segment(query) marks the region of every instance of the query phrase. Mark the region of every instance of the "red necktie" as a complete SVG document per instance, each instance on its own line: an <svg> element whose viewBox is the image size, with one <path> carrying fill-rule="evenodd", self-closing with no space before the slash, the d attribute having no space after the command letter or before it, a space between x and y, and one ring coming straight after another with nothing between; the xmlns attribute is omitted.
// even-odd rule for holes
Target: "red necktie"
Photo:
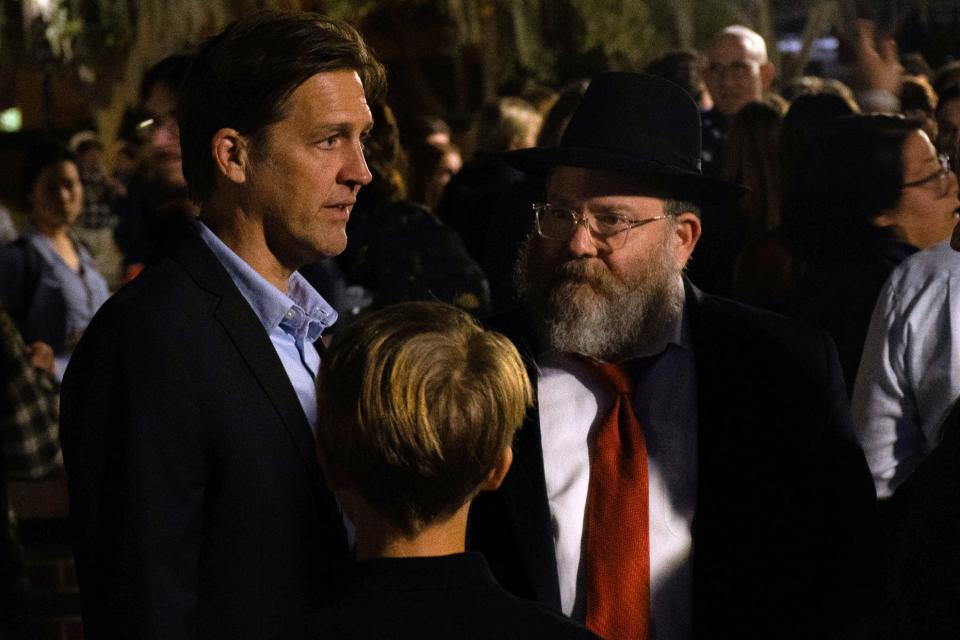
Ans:
<svg viewBox="0 0 960 640"><path fill-rule="evenodd" d="M631 403L632 381L619 364L589 361L617 394L612 407L596 432L591 457L582 546L586 575L585 588L586 626L608 640L647 640L650 636L650 587L647 454L644 434Z"/></svg>

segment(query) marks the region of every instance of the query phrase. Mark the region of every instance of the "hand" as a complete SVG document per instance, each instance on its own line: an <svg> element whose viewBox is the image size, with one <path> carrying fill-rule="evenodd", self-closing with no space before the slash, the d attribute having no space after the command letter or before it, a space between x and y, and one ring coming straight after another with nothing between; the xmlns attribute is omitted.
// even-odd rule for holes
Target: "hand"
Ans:
<svg viewBox="0 0 960 640"><path fill-rule="evenodd" d="M27 355L32 366L52 374L54 373L54 352L51 346L41 341L37 341L27 345L26 349Z"/></svg>
<svg viewBox="0 0 960 640"><path fill-rule="evenodd" d="M879 44L879 49L875 44L875 24L869 20L861 19L856 21L854 25L855 39L854 43L856 59L855 72L867 90L885 91L895 96L899 95L903 69L899 59L896 41L890 36L885 36Z"/></svg>

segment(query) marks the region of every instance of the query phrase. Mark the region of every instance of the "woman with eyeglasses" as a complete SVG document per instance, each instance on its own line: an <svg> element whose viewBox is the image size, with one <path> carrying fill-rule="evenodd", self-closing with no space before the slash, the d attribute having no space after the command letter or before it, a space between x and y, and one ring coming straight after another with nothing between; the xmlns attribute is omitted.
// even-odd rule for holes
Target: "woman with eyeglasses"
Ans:
<svg viewBox="0 0 960 640"><path fill-rule="evenodd" d="M25 184L31 201L30 225L20 238L0 249L0 303L12 316L26 343L42 342L52 347L54 354L54 374L61 379L72 351L93 315L109 296L108 286L88 251L72 236L71 229L82 211L83 193L76 157L65 147L53 142L44 142L28 154Z"/></svg>
<svg viewBox="0 0 960 640"><path fill-rule="evenodd" d="M855 115L834 120L817 138L797 177L795 217L785 222L784 235L799 261L799 273L787 301L787 312L829 331L837 344L848 390L852 390L872 312L881 288L894 268L911 253L934 246L950 237L960 205L957 180L945 158L940 157L920 124L894 115Z"/></svg>

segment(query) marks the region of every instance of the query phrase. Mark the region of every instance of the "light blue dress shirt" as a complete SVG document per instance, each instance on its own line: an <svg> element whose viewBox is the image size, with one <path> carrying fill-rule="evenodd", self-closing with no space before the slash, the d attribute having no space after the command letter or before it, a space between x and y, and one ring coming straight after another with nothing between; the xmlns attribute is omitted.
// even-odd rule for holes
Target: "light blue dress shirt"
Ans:
<svg viewBox="0 0 960 640"><path fill-rule="evenodd" d="M286 294L277 289L228 247L203 222L195 221L201 236L221 263L266 330L297 396L311 429L315 432L317 419L316 380L320 365L320 356L314 345L324 331L336 322L337 313L299 273L295 272L290 277Z"/></svg>

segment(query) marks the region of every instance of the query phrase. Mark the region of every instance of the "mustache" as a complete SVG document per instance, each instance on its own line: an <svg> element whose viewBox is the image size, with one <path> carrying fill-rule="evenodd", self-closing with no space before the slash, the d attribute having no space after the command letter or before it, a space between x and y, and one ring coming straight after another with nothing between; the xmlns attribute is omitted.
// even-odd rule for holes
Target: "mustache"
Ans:
<svg viewBox="0 0 960 640"><path fill-rule="evenodd" d="M552 276L553 281L559 283L563 281L593 281L599 279L603 279L605 275L604 267L597 261L593 259L582 259L576 259L568 260L557 265Z"/></svg>
<svg viewBox="0 0 960 640"><path fill-rule="evenodd" d="M619 280L598 260L594 258L581 258L565 261L556 266L549 279L550 289L554 291L560 290L569 285L588 285L596 291L610 295L616 294L621 288Z"/></svg>
<svg viewBox="0 0 960 640"><path fill-rule="evenodd" d="M168 161L181 160L182 154L174 152L166 151L153 151L152 157L155 161L159 161L163 162Z"/></svg>

